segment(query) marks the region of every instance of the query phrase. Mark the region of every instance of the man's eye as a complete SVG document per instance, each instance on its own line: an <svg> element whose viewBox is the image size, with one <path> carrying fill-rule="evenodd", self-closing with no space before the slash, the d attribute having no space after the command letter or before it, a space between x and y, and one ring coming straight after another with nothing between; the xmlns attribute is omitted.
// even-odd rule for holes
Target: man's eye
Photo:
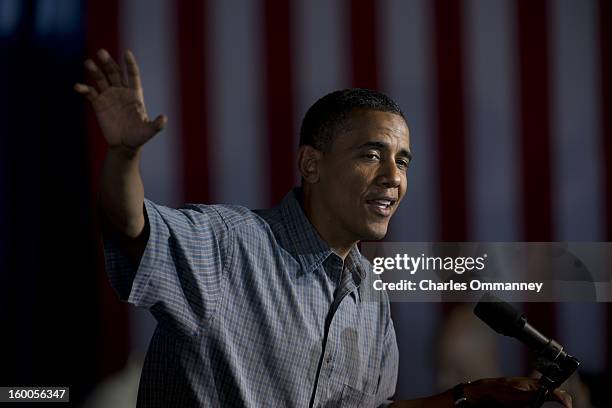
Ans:
<svg viewBox="0 0 612 408"><path fill-rule="evenodd" d="M398 167L402 168L403 169L407 169L409 165L409 163L407 161L403 160L399 160L397 163Z"/></svg>
<svg viewBox="0 0 612 408"><path fill-rule="evenodd" d="M371 160L379 160L380 158L378 154L373 153L369 153L365 155L363 156Z"/></svg>

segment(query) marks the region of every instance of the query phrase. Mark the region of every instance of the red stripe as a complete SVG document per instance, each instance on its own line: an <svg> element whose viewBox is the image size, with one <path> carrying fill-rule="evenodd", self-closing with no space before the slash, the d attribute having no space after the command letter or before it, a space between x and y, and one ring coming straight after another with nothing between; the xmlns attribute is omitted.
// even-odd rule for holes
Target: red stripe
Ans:
<svg viewBox="0 0 612 408"><path fill-rule="evenodd" d="M116 295L109 285L104 266L101 242L100 238L101 234L99 226L96 222L93 233L94 240L97 244L96 259L96 274L98 283L100 302L100 344L97 350L97 363L100 379L123 368L127 360L129 352L128 317L127 305L119 302ZM86 41L87 55L90 58L94 57L97 50L104 47L112 56L118 56L119 40L118 24L119 18L119 9L118 0L92 0L87 3L87 37ZM96 220L96 197L99 190L99 180L102 164L106 151L106 143L98 125L92 110L87 109L87 124L89 145L91 200L90 214L92 220Z"/></svg>
<svg viewBox="0 0 612 408"><path fill-rule="evenodd" d="M609 159L612 157L612 115L609 114L612 112L612 78L611 74L612 66L612 1L606 0L599 0L599 7L600 64L601 88L601 119L602 123L601 136L601 145L604 150L604 186L605 190L606 232L607 241L612 241L612 160ZM607 339L612 339L612 303L607 303ZM608 346L607 351L607 367L612 367L612 350Z"/></svg>
<svg viewBox="0 0 612 408"><path fill-rule="evenodd" d="M270 179L270 192L271 204L277 203L294 184L294 165L293 126L294 84L292 76L291 33L291 15L290 2L284 1L264 0L265 91L269 153L268 168Z"/></svg>
<svg viewBox="0 0 612 408"><path fill-rule="evenodd" d="M352 85L356 87L374 89L378 89L377 50L377 10L375 0L353 0L349 2L350 14L350 19L352 78Z"/></svg>
<svg viewBox="0 0 612 408"><path fill-rule="evenodd" d="M435 61L433 65L436 69L437 85L436 93L437 131L438 158L440 179L438 183L440 196L440 236L442 241L462 241L468 238L466 198L465 137L463 81L462 16L463 2L438 0L434 4L434 27Z"/></svg>
<svg viewBox="0 0 612 408"><path fill-rule="evenodd" d="M543 1L520 0L518 4L518 23L520 90L520 108L521 119L520 123L522 152L522 172L524 228L526 239L530 241L546 241L552 238L551 193L551 167L550 140L549 65L547 3Z"/></svg>
<svg viewBox="0 0 612 408"><path fill-rule="evenodd" d="M612 1L606 0L600 0L599 3L599 24L600 48L601 104L602 138L601 142L605 152L604 173L605 192L606 208L606 233L608 241L612 240L612 160L608 160L612 152L612 115L609 114L612 112L612 77L609 72L612 67Z"/></svg>
<svg viewBox="0 0 612 408"><path fill-rule="evenodd" d="M546 1L519 0L517 4L518 30L520 101L520 137L522 197L523 227L525 241L550 241L553 237L552 223L551 178L551 163L550 96L549 42L548 5ZM556 311L554 303L527 303L526 314L530 322L548 336L557 337Z"/></svg>
<svg viewBox="0 0 612 408"><path fill-rule="evenodd" d="M209 168L208 125L206 97L207 88L205 64L206 46L205 13L207 1L203 0L199 1L180 1L176 3L178 15L178 47L180 107L180 132L182 139L182 155L185 202L210 203L209 187L210 181Z"/></svg>

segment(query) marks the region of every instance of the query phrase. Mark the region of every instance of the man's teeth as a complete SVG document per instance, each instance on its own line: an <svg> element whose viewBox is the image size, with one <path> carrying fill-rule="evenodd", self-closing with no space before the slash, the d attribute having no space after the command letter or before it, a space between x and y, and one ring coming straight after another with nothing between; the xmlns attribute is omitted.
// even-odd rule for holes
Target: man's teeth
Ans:
<svg viewBox="0 0 612 408"><path fill-rule="evenodd" d="M387 207L391 205L391 201L389 200L375 200L373 201L381 206Z"/></svg>

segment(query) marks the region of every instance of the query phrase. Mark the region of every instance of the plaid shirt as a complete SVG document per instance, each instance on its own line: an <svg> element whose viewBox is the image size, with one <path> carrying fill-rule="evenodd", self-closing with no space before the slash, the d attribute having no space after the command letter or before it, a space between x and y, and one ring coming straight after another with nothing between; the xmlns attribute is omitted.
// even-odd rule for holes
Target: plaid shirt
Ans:
<svg viewBox="0 0 612 408"><path fill-rule="evenodd" d="M319 236L304 214L298 201L298 188L288 194L276 209L258 211L227 205L189 205L177 211L145 200L146 216L150 233L145 251L137 270L119 250L115 241L106 237L104 243L107 269L111 283L121 298L137 306L148 308L158 321L145 361L139 388L138 406L145 407L235 407L380 406L394 394L397 375L398 351L386 293L373 290L369 262L354 247L343 262Z"/></svg>

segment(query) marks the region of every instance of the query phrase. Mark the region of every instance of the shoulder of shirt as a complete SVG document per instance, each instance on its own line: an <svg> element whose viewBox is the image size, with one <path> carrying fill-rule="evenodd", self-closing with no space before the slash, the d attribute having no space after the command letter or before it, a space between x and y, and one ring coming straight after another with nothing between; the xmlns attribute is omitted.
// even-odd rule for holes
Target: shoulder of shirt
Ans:
<svg viewBox="0 0 612 408"><path fill-rule="evenodd" d="M267 222L262 217L258 215L257 210L252 210L243 206L227 204L214 204L210 205L202 204L187 204L181 209L185 209L218 216L224 223L228 230L233 230L245 227L260 227L267 228Z"/></svg>

